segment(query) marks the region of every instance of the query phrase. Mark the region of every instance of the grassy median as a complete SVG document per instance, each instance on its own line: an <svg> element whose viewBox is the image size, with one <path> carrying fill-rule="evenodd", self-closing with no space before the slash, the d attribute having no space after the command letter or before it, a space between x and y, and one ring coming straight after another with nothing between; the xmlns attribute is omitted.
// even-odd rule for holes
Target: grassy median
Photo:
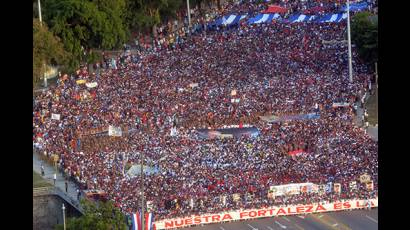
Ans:
<svg viewBox="0 0 410 230"><path fill-rule="evenodd" d="M370 96L366 102L365 106L367 110L368 114L368 120L369 124L374 125L378 124L378 89L376 88L377 89L373 91L373 95Z"/></svg>
<svg viewBox="0 0 410 230"><path fill-rule="evenodd" d="M45 180L37 173L33 171L33 188L46 187L53 186L50 183Z"/></svg>

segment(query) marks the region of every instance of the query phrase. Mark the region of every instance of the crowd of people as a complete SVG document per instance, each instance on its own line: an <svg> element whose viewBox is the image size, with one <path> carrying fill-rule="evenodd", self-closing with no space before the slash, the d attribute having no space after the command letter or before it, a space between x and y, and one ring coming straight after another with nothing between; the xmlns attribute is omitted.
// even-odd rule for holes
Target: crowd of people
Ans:
<svg viewBox="0 0 410 230"><path fill-rule="evenodd" d="M236 30L210 31L205 34L196 34L176 48L139 53L137 57L129 52L117 57L115 66L108 63L97 74L89 73L86 66L71 76L60 77L57 85L35 97L33 116L33 140L35 147L48 156L58 154L60 167L85 189L97 189L105 191L110 199L126 214L138 211L140 179L126 173L128 166L141 163L141 152L145 155L143 164L158 168L160 172L144 176L145 198L157 220L189 215L247 208L359 198L367 199L377 196L377 142L371 139L364 130L353 125L355 113L354 106L369 89L373 73L362 63L353 48L354 81L349 83L347 63L348 54L346 44L323 42L344 40L346 23L281 23L243 26ZM269 186L305 182L320 184L332 182L342 184L342 193L305 193L297 195L268 198ZM222 139L201 139L194 130L200 128L217 128L248 123L260 130L260 136ZM259 118L265 115L281 116L313 113L320 115L319 119L314 119L269 123ZM374 183L374 189L370 191L358 179L366 172ZM107 131L109 126L121 127L123 136L108 136ZM300 156L289 156L288 152L301 149L306 153ZM356 180L359 188L351 190L348 184ZM350 105L337 108L333 104L342 102ZM178 134L170 135L174 127ZM83 83L97 83L89 86Z"/></svg>

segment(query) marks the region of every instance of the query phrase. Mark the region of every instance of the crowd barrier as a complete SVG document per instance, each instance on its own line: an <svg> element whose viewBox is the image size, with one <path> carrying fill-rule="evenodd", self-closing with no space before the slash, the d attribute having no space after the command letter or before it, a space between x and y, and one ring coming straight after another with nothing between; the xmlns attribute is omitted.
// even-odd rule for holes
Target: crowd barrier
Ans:
<svg viewBox="0 0 410 230"><path fill-rule="evenodd" d="M378 207L378 198L365 200L350 200L338 201L330 203L321 203L306 205L294 205L283 207L274 206L266 208L258 209L237 210L237 211L224 212L213 214L195 215L182 218L168 219L161 220L154 223L156 229L172 229L186 227L195 225L199 225L217 223L236 221L278 216L296 215L326 212L357 209L368 208L370 201L371 207Z"/></svg>

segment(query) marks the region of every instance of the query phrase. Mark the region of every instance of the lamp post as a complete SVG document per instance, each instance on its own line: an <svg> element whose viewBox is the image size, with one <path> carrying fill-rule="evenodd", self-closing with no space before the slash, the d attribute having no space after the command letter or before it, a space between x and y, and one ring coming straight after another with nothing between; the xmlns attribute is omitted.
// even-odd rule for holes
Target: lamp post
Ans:
<svg viewBox="0 0 410 230"><path fill-rule="evenodd" d="M191 21L191 15L190 11L189 0L185 1L187 2L187 9L188 23L188 32L190 35Z"/></svg>
<svg viewBox="0 0 410 230"><path fill-rule="evenodd" d="M378 75L377 62L375 62L375 70L376 80L375 78L376 82L375 80L376 86L377 89L378 87Z"/></svg>
<svg viewBox="0 0 410 230"><path fill-rule="evenodd" d="M351 43L350 23L350 0L347 0L347 21L348 39L348 56L349 74L349 78L350 82L353 82L352 63Z"/></svg>
<svg viewBox="0 0 410 230"><path fill-rule="evenodd" d="M145 218L144 209L144 171L143 167L144 161L144 150L142 150L141 153L141 166L140 164L141 182L140 189L141 189L140 193L141 195L141 223L142 229L145 229Z"/></svg>
<svg viewBox="0 0 410 230"><path fill-rule="evenodd" d="M40 0L38 0L38 5L39 17L40 25L42 25L42 21L41 8Z"/></svg>
<svg viewBox="0 0 410 230"><path fill-rule="evenodd" d="M65 215L65 207L63 202L62 206L63 214L63 229L66 230Z"/></svg>
<svg viewBox="0 0 410 230"><path fill-rule="evenodd" d="M44 71L43 75L44 83L44 87L47 88L47 84L46 69L46 65L44 62L43 67Z"/></svg>

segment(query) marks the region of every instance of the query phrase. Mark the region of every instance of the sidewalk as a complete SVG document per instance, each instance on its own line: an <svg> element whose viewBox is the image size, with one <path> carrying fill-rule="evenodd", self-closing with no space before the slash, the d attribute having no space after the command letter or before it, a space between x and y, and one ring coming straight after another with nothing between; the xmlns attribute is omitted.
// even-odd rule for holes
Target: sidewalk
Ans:
<svg viewBox="0 0 410 230"><path fill-rule="evenodd" d="M367 129L368 134L375 140L378 141L378 126L369 126Z"/></svg>
<svg viewBox="0 0 410 230"><path fill-rule="evenodd" d="M72 182L68 180L68 193L65 192L65 180L62 174L58 172L57 173L57 178L55 187L59 188L66 195L71 198L71 200L75 203L73 204L77 206L79 205L79 201L77 199L77 189L78 187ZM53 176L54 176L55 168L50 165L49 164L44 162L43 165L44 165L44 169L45 175L42 177L51 184L54 185ZM41 165L42 161L37 154L33 152L33 170L39 174L40 174L41 177Z"/></svg>
<svg viewBox="0 0 410 230"><path fill-rule="evenodd" d="M356 115L354 119L354 124L358 127L360 127L365 128L365 125L362 119L362 116L364 112L364 110L362 107L358 106ZM378 141L378 126L375 126L369 125L368 129L367 127L366 130L367 132L373 140ZM366 101L368 98L367 96Z"/></svg>

